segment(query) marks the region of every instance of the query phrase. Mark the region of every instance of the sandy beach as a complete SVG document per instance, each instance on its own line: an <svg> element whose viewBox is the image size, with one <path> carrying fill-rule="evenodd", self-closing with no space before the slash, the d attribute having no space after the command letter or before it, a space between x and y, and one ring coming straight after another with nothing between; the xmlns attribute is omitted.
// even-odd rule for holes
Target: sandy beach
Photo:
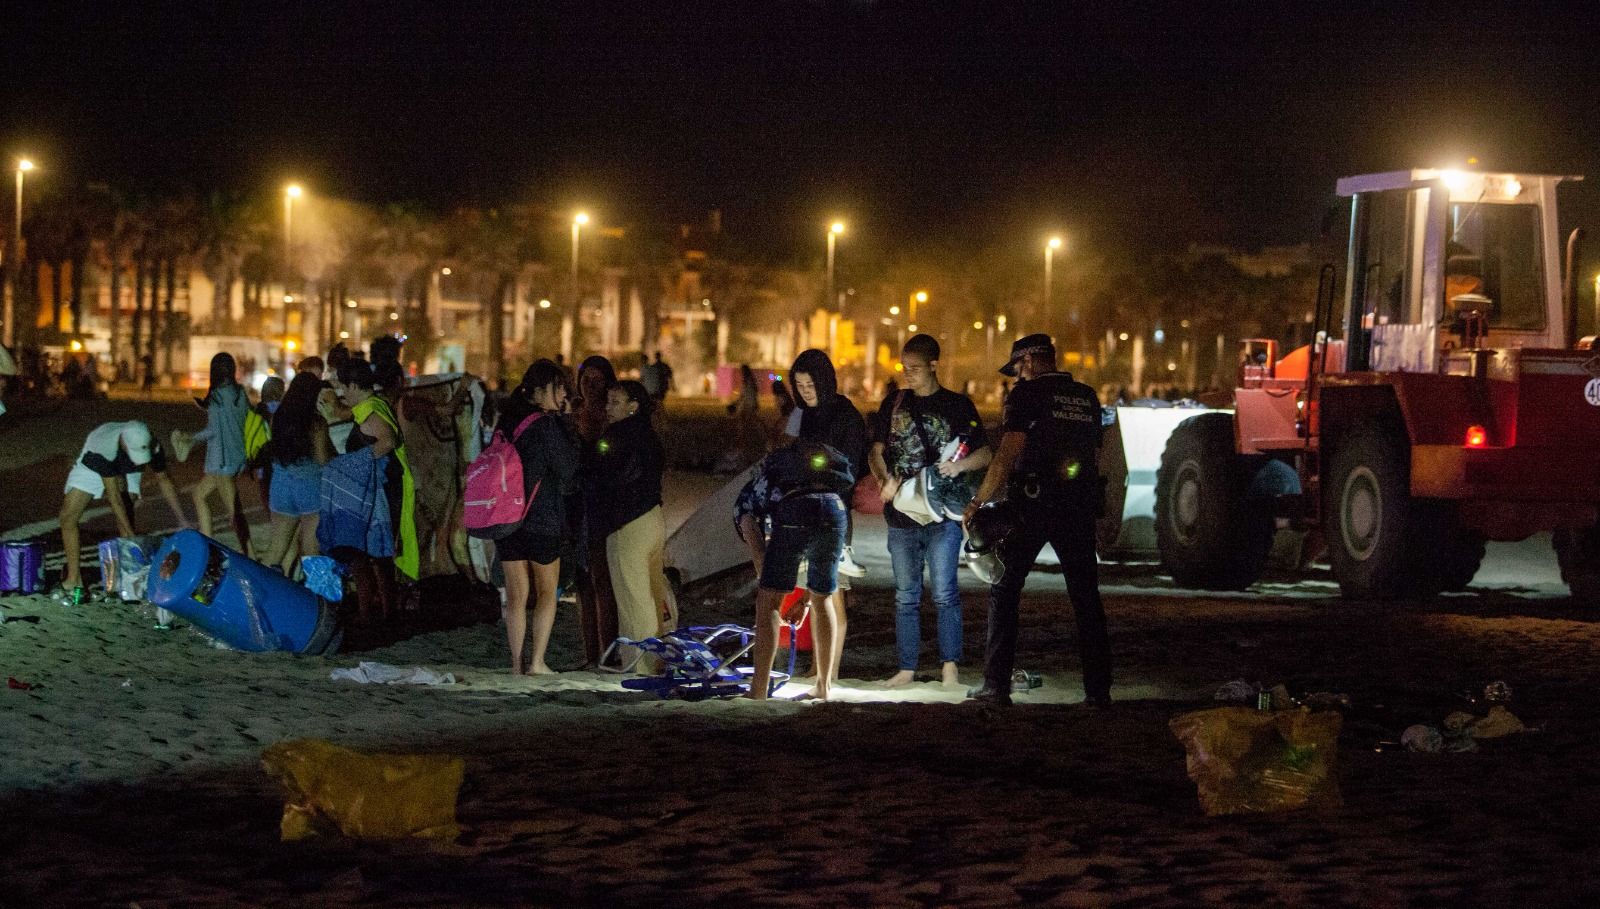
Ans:
<svg viewBox="0 0 1600 909"><path fill-rule="evenodd" d="M1147 565L1106 565L1103 575L1117 678L1111 710L1081 707L1071 615L1054 569L1041 569L1024 598L1019 665L1044 673L1045 685L1007 709L981 708L931 680L892 692L875 682L894 671L892 587L880 530L866 520L855 545L871 575L853 593L842 696L835 703L662 702L620 689L616 676L577 673L514 679L503 669L503 630L491 624L425 635L377 650L319 658L231 653L182 627L161 631L144 609L103 601L68 609L40 596L0 597L0 673L38 687L0 691L0 816L8 820L0 902L4 906L1054 906L1588 906L1600 899L1595 819L1600 813L1600 748L1593 719L1600 676L1600 616L1575 613L1551 578L1554 564L1538 541L1496 549L1472 591L1424 604L1380 605L1340 602L1326 574L1267 582L1248 594L1196 596L1175 591ZM1343 808L1266 816L1204 817L1167 720L1208 704L1217 685L1238 678L1351 697L1339 750ZM278 841L282 796L258 765L265 745L307 736L368 750L461 755L467 763L458 842ZM106 403L90 413L36 417L0 428L1 530L47 523L81 434L111 413L143 413L159 429L199 423L197 410ZM1430 755L1380 747L1413 723L1435 723L1495 679L1513 687L1512 710L1540 731L1484 742L1478 753ZM679 605L686 623L750 622L754 584L741 576L690 588ZM460 682L439 688L366 686L329 680L329 671L367 660L453 672ZM980 671L986 593L965 571L967 682ZM563 605L549 661L559 670L581 662L576 615ZM669 511L678 518L717 481L688 474L669 481ZM934 678L931 608L925 618L924 678ZM109 534L105 519L88 525L86 543Z"/></svg>

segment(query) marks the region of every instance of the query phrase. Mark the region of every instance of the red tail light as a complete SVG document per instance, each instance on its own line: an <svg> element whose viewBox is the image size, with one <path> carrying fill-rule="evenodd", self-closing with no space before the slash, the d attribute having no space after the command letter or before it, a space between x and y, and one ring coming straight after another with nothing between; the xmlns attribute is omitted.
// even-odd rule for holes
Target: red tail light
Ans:
<svg viewBox="0 0 1600 909"><path fill-rule="evenodd" d="M1468 428L1465 435L1464 445L1468 448L1482 448L1486 446L1487 442L1487 437L1486 430L1481 426L1475 425Z"/></svg>

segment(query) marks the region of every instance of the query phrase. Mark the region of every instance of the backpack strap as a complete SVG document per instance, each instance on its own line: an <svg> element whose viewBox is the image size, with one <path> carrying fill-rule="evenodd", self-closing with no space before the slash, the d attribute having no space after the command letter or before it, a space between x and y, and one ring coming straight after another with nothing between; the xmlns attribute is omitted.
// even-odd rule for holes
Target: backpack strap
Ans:
<svg viewBox="0 0 1600 909"><path fill-rule="evenodd" d="M531 425L544 415L543 411L536 411L523 420L515 429L508 440L514 443Z"/></svg>

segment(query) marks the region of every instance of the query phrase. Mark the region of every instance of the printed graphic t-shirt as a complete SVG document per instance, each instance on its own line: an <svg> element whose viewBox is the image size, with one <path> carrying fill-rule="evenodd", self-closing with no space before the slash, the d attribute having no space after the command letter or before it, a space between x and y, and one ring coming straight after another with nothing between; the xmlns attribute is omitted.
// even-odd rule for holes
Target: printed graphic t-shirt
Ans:
<svg viewBox="0 0 1600 909"><path fill-rule="evenodd" d="M931 395L922 398L907 389L885 397L874 421L874 441L884 445L884 461L891 475L901 479L912 477L923 468L937 463L944 448L955 438L965 438L969 453L988 444L983 425L971 398L942 387ZM884 507L884 516L890 527L911 528L922 526L897 511L891 502ZM931 450L923 446L924 435Z"/></svg>

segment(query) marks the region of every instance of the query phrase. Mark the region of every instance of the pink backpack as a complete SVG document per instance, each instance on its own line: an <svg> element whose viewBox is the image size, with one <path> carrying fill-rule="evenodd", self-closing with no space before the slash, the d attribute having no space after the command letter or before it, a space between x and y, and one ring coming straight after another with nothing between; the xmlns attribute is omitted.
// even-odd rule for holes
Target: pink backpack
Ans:
<svg viewBox="0 0 1600 909"><path fill-rule="evenodd" d="M524 481L521 457L514 445L515 440L543 414L536 412L523 420L508 439L501 431L495 433L490 443L468 467L464 492L464 525L469 536L490 540L501 539L516 531L526 516L528 508L539 487L538 481L529 496L523 497Z"/></svg>

